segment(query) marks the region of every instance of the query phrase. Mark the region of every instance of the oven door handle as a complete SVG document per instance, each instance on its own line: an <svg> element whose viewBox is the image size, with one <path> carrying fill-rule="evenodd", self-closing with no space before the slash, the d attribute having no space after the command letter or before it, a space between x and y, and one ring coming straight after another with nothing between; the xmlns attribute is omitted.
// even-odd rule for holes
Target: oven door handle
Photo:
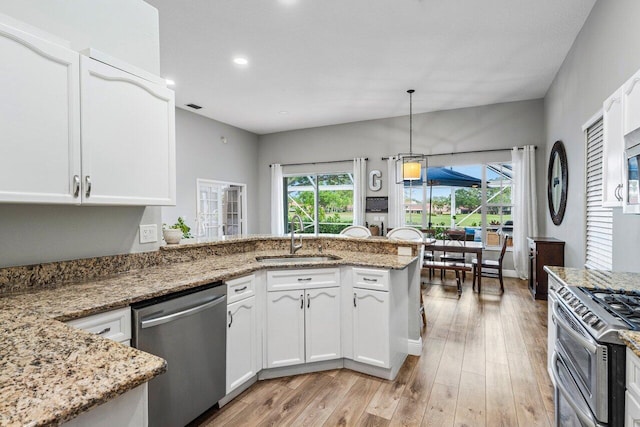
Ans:
<svg viewBox="0 0 640 427"><path fill-rule="evenodd" d="M584 425L592 427L600 426L600 424L596 422L591 414L585 414L579 407L559 377L558 372L557 364L559 362L564 364L558 357L557 353L554 352L552 359L552 364L553 368L552 372L556 386L567 402Z"/></svg>
<svg viewBox="0 0 640 427"><path fill-rule="evenodd" d="M586 348L590 353L595 354L598 348L596 344L593 340L586 337L580 334L565 324L561 321L560 316L557 310L556 305L553 308L552 320L556 320L555 324L566 332L574 339Z"/></svg>

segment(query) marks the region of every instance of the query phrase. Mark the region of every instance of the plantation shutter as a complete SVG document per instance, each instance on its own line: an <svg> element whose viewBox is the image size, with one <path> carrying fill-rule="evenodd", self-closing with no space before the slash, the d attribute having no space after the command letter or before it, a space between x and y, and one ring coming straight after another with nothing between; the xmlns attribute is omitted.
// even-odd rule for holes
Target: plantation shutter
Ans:
<svg viewBox="0 0 640 427"><path fill-rule="evenodd" d="M602 167L603 161L603 120L600 119L586 130L587 149L586 160L586 248L585 267L589 269L602 270L612 270L612 209L602 207L603 183Z"/></svg>

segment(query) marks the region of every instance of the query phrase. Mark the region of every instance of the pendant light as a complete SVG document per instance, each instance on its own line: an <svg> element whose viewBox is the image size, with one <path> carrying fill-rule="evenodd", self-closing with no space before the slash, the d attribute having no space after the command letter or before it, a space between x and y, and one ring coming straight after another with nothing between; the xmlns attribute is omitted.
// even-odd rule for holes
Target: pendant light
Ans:
<svg viewBox="0 0 640 427"><path fill-rule="evenodd" d="M412 148L412 96L415 90L411 89L406 91L409 95L410 101L409 128L409 140L410 148L409 153L399 153L396 162L396 183L399 184L406 180L412 181L416 180L420 180L422 168L426 170L427 164L427 159L425 155L413 153ZM398 177L398 163L401 163L401 177Z"/></svg>

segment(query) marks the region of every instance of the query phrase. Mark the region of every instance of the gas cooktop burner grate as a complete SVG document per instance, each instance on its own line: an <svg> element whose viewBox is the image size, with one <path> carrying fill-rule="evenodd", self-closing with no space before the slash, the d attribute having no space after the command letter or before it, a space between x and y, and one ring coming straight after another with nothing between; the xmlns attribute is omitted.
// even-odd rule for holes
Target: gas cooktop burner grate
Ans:
<svg viewBox="0 0 640 427"><path fill-rule="evenodd" d="M591 298L612 314L629 324L633 330L640 329L640 291L635 291L615 290L610 288L602 289L595 289L581 288L592 297Z"/></svg>

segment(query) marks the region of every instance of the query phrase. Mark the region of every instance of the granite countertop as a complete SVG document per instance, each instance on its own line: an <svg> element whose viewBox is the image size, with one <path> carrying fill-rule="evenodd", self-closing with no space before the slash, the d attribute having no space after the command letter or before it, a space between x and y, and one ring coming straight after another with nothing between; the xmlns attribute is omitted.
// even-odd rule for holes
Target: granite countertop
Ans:
<svg viewBox="0 0 640 427"><path fill-rule="evenodd" d="M61 322L124 307L130 304L217 281L226 280L259 270L308 267L333 267L347 265L393 269L404 269L417 257L334 249L321 254L302 249L297 255L338 256L338 260L315 262L294 262L285 264L264 264L255 260L258 256L285 256L289 252L280 248L206 257L196 260L163 264L104 277L39 289L29 289L8 293L0 298L0 426L60 424L153 378L166 370L166 363L163 359L68 326ZM168 247L164 251L174 251Z"/></svg>
<svg viewBox="0 0 640 427"><path fill-rule="evenodd" d="M595 289L602 288L609 288L630 291L640 291L640 273L614 272L561 267L546 266L545 270L554 277L567 286L577 286ZM632 331L618 331L619 336L634 353L640 357L640 332Z"/></svg>
<svg viewBox="0 0 640 427"><path fill-rule="evenodd" d="M0 420L0 426L14 426L57 425L69 420L86 411L148 381L166 370L166 362L160 358L71 327L60 322L27 312L21 308L5 308L0 311Z"/></svg>

